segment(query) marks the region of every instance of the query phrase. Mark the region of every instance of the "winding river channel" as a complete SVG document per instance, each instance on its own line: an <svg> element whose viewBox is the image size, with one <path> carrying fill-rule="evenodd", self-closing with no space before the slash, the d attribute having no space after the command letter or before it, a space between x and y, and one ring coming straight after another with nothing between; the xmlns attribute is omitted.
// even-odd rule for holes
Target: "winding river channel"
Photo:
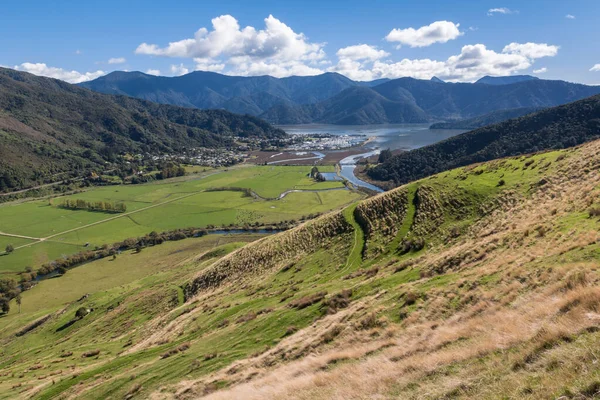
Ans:
<svg viewBox="0 0 600 400"><path fill-rule="evenodd" d="M362 135L370 139L360 147L366 152L346 157L340 161L340 175L354 185L363 187L380 192L384 190L358 178L354 173L357 161L362 158L377 154L384 149L399 150L411 150L441 141L464 132L466 130L433 130L429 129L430 124L404 124L370 125L351 126L337 125L312 124L308 125L285 125L279 127L290 134L316 134L349 135ZM319 159L324 157L323 153L313 152L314 156L305 156L311 159Z"/></svg>

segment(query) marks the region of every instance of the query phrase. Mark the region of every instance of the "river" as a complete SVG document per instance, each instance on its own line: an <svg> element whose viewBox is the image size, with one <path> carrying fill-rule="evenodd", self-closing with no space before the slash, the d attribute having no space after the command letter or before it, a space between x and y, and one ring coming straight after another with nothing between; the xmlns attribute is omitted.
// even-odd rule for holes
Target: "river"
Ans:
<svg viewBox="0 0 600 400"><path fill-rule="evenodd" d="M339 135L363 135L371 140L361 146L366 151L360 154L347 157L340 161L341 170L340 175L355 185L364 187L381 192L382 189L361 180L355 176L354 171L358 159L377 154L384 149L399 150L411 150L441 141L451 137L465 132L465 130L433 130L429 129L430 124L407 124L361 125L355 126L316 124L306 125L284 125L278 127L290 134L326 134Z"/></svg>

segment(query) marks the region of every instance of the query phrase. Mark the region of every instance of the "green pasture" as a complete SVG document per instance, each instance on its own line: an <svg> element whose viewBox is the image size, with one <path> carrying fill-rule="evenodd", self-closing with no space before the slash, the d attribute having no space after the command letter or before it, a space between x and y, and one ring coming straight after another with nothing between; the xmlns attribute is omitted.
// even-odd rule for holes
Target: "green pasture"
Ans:
<svg viewBox="0 0 600 400"><path fill-rule="evenodd" d="M316 182L308 177L311 166L241 166L233 168L209 171L205 174L193 175L146 184L97 187L78 193L51 199L0 205L0 232L30 237L34 239L17 238L0 235L0 252L10 243L17 249L11 254L0 257L0 273L14 274L29 266L35 269L44 263L97 246L147 234L153 231L163 231L186 227L235 226L258 223L267 224L299 219L310 214L327 212L358 200L362 197L359 193L345 190L341 182ZM88 201L124 202L128 212L120 214L66 209L59 207L65 199L80 199ZM305 192L293 192L278 200L255 199L239 191L210 191L210 189L235 188L250 188L260 196L273 199L290 190L312 190ZM322 167L329 172L334 167Z"/></svg>

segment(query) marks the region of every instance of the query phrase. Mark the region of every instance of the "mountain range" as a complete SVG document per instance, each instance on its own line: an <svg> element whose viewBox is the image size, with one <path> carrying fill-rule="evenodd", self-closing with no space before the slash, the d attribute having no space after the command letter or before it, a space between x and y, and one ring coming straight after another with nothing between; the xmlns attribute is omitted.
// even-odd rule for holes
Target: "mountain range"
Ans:
<svg viewBox="0 0 600 400"><path fill-rule="evenodd" d="M345 124L421 123L472 118L500 110L528 107L544 108L564 104L600 93L600 87L589 86L561 81L542 80L532 76L484 77L474 83L447 83L435 78L431 80L420 80L411 78L385 79L369 82L357 82L336 73L326 73L318 76L278 78L267 76L249 77L229 76L211 72L197 71L180 77L159 77L136 72L115 72L80 85L92 90L104 93L126 95L156 102L205 109L221 108L232 112L257 116L275 124L299 124L312 123Z"/></svg>
<svg viewBox="0 0 600 400"><path fill-rule="evenodd" d="M123 96L115 96L97 93L59 80L41 77L0 67L0 187L0 191L19 188L56 179L60 174L103 168L107 162L114 160L114 155L126 152L174 152L187 147L222 147L231 143L233 136L276 138L286 136L285 132L256 117L239 115L223 110L200 110L159 104Z"/></svg>

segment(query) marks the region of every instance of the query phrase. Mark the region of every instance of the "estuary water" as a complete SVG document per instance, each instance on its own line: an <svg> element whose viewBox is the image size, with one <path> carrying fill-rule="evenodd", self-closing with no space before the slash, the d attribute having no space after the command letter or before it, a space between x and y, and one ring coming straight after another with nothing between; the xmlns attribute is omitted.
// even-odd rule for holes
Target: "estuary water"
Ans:
<svg viewBox="0 0 600 400"><path fill-rule="evenodd" d="M348 135L362 135L370 139L360 147L366 151L360 154L347 157L340 161L341 171L341 176L356 185L364 187L377 191L383 191L379 188L355 177L354 170L358 159L377 154L384 149L399 150L411 150L441 141L456 135L466 132L465 130L433 130L429 129L430 124L398 124L376 125L352 125L348 126L342 125L310 124L306 125L284 125L278 127L290 134L317 134Z"/></svg>

